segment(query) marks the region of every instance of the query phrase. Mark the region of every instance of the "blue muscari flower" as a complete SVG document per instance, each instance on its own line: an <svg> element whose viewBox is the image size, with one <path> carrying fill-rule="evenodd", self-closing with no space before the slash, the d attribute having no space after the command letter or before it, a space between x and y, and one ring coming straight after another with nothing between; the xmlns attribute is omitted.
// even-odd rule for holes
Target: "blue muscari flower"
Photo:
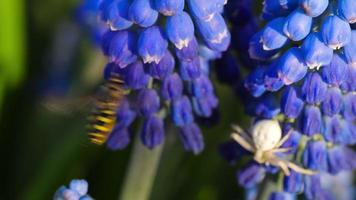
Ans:
<svg viewBox="0 0 356 200"><path fill-rule="evenodd" d="M178 126L184 126L192 123L194 119L193 120L193 115L192 108L191 104L187 96L182 96L181 98L173 100L172 102L171 109L172 120L175 125Z"/></svg>
<svg viewBox="0 0 356 200"><path fill-rule="evenodd" d="M332 86L338 86L346 79L348 71L348 66L347 64L341 56L337 54L334 54L330 63L322 68L321 73L323 78L325 82Z"/></svg>
<svg viewBox="0 0 356 200"><path fill-rule="evenodd" d="M211 19L213 15L220 12L223 5L221 3L225 1L217 0L206 1L204 0L187 0L187 2L192 13L192 14L195 18L207 21Z"/></svg>
<svg viewBox="0 0 356 200"><path fill-rule="evenodd" d="M266 69L264 79L264 85L266 89L266 90L274 92L280 90L284 85L284 81L280 78L283 78L283 76L280 72L279 66L277 62L274 62ZM288 70L284 70L287 72L288 72ZM297 79L299 78L298 76Z"/></svg>
<svg viewBox="0 0 356 200"><path fill-rule="evenodd" d="M352 170L356 168L356 163L355 159L349 159L355 156L356 156L354 151L348 148L349 147L339 146L334 146L330 148L329 148L327 152L328 160L328 172L332 174L336 174L344 170Z"/></svg>
<svg viewBox="0 0 356 200"><path fill-rule="evenodd" d="M247 106L246 111L250 115L262 118L266 118L270 119L273 118L280 113L280 108L277 101L276 100L273 95L267 94L262 96L258 99L253 101L250 100Z"/></svg>
<svg viewBox="0 0 356 200"><path fill-rule="evenodd" d="M298 117L303 108L304 104L304 103L298 96L297 92L294 87L288 87L284 92L281 99L281 109L284 115L288 117L289 118L294 119Z"/></svg>
<svg viewBox="0 0 356 200"><path fill-rule="evenodd" d="M301 129L304 134L308 136L312 136L321 132L322 124L322 118L321 113L319 107L310 105L306 105L308 106L305 106L302 117L298 119L300 119L300 123Z"/></svg>
<svg viewBox="0 0 356 200"><path fill-rule="evenodd" d="M187 46L180 49L176 48L175 47L176 56L177 56L179 60L187 62L191 62L192 61L198 57L198 43L195 37L191 40L190 40Z"/></svg>
<svg viewBox="0 0 356 200"><path fill-rule="evenodd" d="M307 67L304 63L300 52L299 49L295 48L291 48L280 58L278 64L277 63L278 69L278 74L279 78L283 81L284 85L289 85L293 83L297 82L302 79L306 75L307 71Z"/></svg>
<svg viewBox="0 0 356 200"><path fill-rule="evenodd" d="M356 51L356 30L352 30L351 35L351 41L349 43L344 46L343 51L345 58L348 64L353 67L356 67L356 56L354 52Z"/></svg>
<svg viewBox="0 0 356 200"><path fill-rule="evenodd" d="M303 162L306 167L313 170L318 170L323 171L327 170L327 150L326 143L323 141L309 141L304 151L303 156Z"/></svg>
<svg viewBox="0 0 356 200"><path fill-rule="evenodd" d="M277 53L277 50L271 50L267 51L263 48L264 46L261 40L262 35L263 33L261 32L259 32L252 36L250 40L248 52L249 52L249 56L253 59L263 61L268 60Z"/></svg>
<svg viewBox="0 0 356 200"><path fill-rule="evenodd" d="M269 196L269 200L292 200L296 199L296 196L293 194L286 192L274 192Z"/></svg>
<svg viewBox="0 0 356 200"><path fill-rule="evenodd" d="M304 10L304 12L308 15L312 17L317 17L323 13L325 11L329 4L329 0L301 0L301 5Z"/></svg>
<svg viewBox="0 0 356 200"><path fill-rule="evenodd" d="M250 188L253 187L262 181L265 176L265 173L266 171L264 167L260 165L255 162L250 162L243 168L238 171L237 175L238 183L246 188Z"/></svg>
<svg viewBox="0 0 356 200"><path fill-rule="evenodd" d="M309 73L306 77L304 81L303 85L301 89L301 95L306 102L310 104L318 104L324 100L327 89L327 85L324 81L323 83L321 76L318 74L320 73Z"/></svg>
<svg viewBox="0 0 356 200"><path fill-rule="evenodd" d="M111 30L123 30L129 28L133 24L128 18L128 11L130 3L129 0L102 0L102 2L100 2L100 11L101 19L106 22L109 26Z"/></svg>
<svg viewBox="0 0 356 200"><path fill-rule="evenodd" d="M341 90L337 87L330 87L332 88L328 88L326 94L325 93L325 98L321 105L321 108L324 115L331 116L335 115L339 113L343 107L343 96Z"/></svg>
<svg viewBox="0 0 356 200"><path fill-rule="evenodd" d="M352 140L351 134L350 133L346 122L342 119L340 115L335 115L331 117L327 116L324 117L324 128L323 135L325 139L326 140L331 142L335 144L349 144Z"/></svg>
<svg viewBox="0 0 356 200"><path fill-rule="evenodd" d="M339 0L338 3L338 9L340 13L341 16L351 24L355 23L356 21L356 6L354 2L355 1L349 0Z"/></svg>
<svg viewBox="0 0 356 200"><path fill-rule="evenodd" d="M193 152L194 154L198 154L199 153L203 150L204 146L204 143L201 131L198 126L194 123L190 123L190 124L184 126L180 128L180 130L179 135L183 143L185 150Z"/></svg>
<svg viewBox="0 0 356 200"><path fill-rule="evenodd" d="M182 79L186 81L191 80L193 80L197 78L201 75L201 64L199 58L200 57L197 57L190 61L180 61L179 68L179 72Z"/></svg>
<svg viewBox="0 0 356 200"><path fill-rule="evenodd" d="M247 89L254 97L258 97L262 95L266 90L266 89L264 85L264 79L265 71L264 67L260 66L262 67L257 67L257 69L250 73L245 80L244 84Z"/></svg>
<svg viewBox="0 0 356 200"><path fill-rule="evenodd" d="M261 40L263 45L263 49L266 50L272 50L280 48L285 45L288 41L287 35L286 37L283 32L283 27L285 23L285 19L281 17L273 20L268 23L263 30L263 32L261 36Z"/></svg>
<svg viewBox="0 0 356 200"><path fill-rule="evenodd" d="M140 90L137 97L138 105L140 112L143 116L148 117L159 110L160 106L160 99L156 91L157 90L149 89L143 89L141 90Z"/></svg>
<svg viewBox="0 0 356 200"><path fill-rule="evenodd" d="M163 80L163 83L161 87L161 93L164 99L171 100L178 99L182 96L183 92L183 82L180 77L177 73L173 73L175 74L170 75Z"/></svg>
<svg viewBox="0 0 356 200"><path fill-rule="evenodd" d="M312 17L309 16L304 13L301 9L296 9L298 10L293 11L286 19L284 23L283 30L284 34L290 39L294 41L299 41L305 38L309 33L311 29L312 23Z"/></svg>
<svg viewBox="0 0 356 200"><path fill-rule="evenodd" d="M128 16L131 21L137 24L142 27L148 27L153 25L156 21L158 17L158 12L154 9L151 1L143 0L133 0L130 5L128 12Z"/></svg>
<svg viewBox="0 0 356 200"><path fill-rule="evenodd" d="M343 116L346 120L351 121L352 121L356 120L356 94L354 93L349 93L345 95L344 94L343 101L344 105L343 110Z"/></svg>
<svg viewBox="0 0 356 200"><path fill-rule="evenodd" d="M166 27L166 32L169 40L174 44L177 49L181 49L184 47L188 47L189 43L194 37L194 26L193 22L190 17L186 12L180 12L180 13L167 18Z"/></svg>
<svg viewBox="0 0 356 200"><path fill-rule="evenodd" d="M340 86L343 91L348 92L356 91L356 82L354 81L356 78L356 67L349 64L348 67L348 74L345 81L343 82L341 86Z"/></svg>
<svg viewBox="0 0 356 200"><path fill-rule="evenodd" d="M167 50L165 54L158 64L154 62L150 63L147 67L148 67L148 73L151 77L162 80L172 74L174 70L175 62L173 55Z"/></svg>
<svg viewBox="0 0 356 200"><path fill-rule="evenodd" d="M350 42L351 36L351 29L349 23L341 19L337 16L333 15L328 17L324 20L320 30L324 43L329 47L333 49L338 49Z"/></svg>
<svg viewBox="0 0 356 200"><path fill-rule="evenodd" d="M166 52L168 45L168 43L162 29L156 26L152 26L144 30L140 35L137 43L138 47L138 53L142 58L144 62L145 63L149 63L153 62L158 63L162 59Z"/></svg>
<svg viewBox="0 0 356 200"><path fill-rule="evenodd" d="M138 89L145 88L149 80L149 76L144 72L144 67L141 61L137 61L131 64L120 72L120 73L123 77L124 82L126 87L134 89Z"/></svg>
<svg viewBox="0 0 356 200"><path fill-rule="evenodd" d="M115 125L115 126L107 141L107 145L108 149L113 150L119 150L123 149L127 147L131 140L129 131L127 127L123 127Z"/></svg>
<svg viewBox="0 0 356 200"><path fill-rule="evenodd" d="M141 134L141 140L143 144L147 147L151 149L161 144L164 140L164 124L162 119L153 115L151 115L145 120Z"/></svg>
<svg viewBox="0 0 356 200"><path fill-rule="evenodd" d="M86 180L74 179L70 182L70 183L69 187L61 186L55 193L53 199L56 200L92 200L94 199L87 194L88 190L88 184Z"/></svg>
<svg viewBox="0 0 356 200"><path fill-rule="evenodd" d="M184 7L184 0L154 0L155 8L157 10L163 15L168 16L172 16L177 14L183 11Z"/></svg>

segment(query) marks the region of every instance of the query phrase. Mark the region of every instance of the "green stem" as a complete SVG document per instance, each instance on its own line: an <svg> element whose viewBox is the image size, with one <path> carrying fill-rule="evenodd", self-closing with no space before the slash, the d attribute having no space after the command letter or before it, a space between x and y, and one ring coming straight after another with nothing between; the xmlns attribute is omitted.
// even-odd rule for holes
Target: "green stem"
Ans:
<svg viewBox="0 0 356 200"><path fill-rule="evenodd" d="M271 176L267 175L264 179L259 188L258 193L256 199L257 200L267 200L272 192L276 191L277 185L276 187L276 183L273 180Z"/></svg>
<svg viewBox="0 0 356 200"><path fill-rule="evenodd" d="M131 157L127 174L125 178L122 190L119 196L119 200L145 200L149 199L153 183L156 176L158 166L162 152L163 144L159 146L152 150L150 150L143 146L138 136L136 139Z"/></svg>

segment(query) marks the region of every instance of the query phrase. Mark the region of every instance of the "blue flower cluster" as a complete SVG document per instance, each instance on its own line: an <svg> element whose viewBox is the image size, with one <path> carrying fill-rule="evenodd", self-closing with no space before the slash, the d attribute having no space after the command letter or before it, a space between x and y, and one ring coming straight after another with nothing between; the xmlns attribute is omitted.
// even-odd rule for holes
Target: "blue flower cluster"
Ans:
<svg viewBox="0 0 356 200"><path fill-rule="evenodd" d="M356 143L356 45L356 32L355 28L356 16L356 3L352 0L340 0L336 1L320 0L289 0L285 1L265 0L263 6L263 18L267 21L265 26L251 37L248 46L249 55L258 66L249 74L244 83L245 87L254 97L259 98L263 97L263 101L254 106L252 114L257 117L278 119L283 123L284 134L293 129L292 135L283 147L292 147L289 153L294 153L293 162L299 162L309 169L335 174L343 170L351 170L356 168L356 153L348 146ZM270 199L293 199L296 193L304 192L306 199L330 199L328 192L321 187L319 175L306 176L293 172L290 176L284 177L283 186L283 191L271 194ZM238 182L248 188L254 187L261 182L267 173L276 173L276 169L252 162L238 172ZM221 151L225 158L232 162L246 153L235 143L230 143L222 146ZM236 5L230 8L233 14L234 9L242 9ZM251 25L249 32L254 30ZM229 18L234 23L233 19Z"/></svg>
<svg viewBox="0 0 356 200"><path fill-rule="evenodd" d="M213 0L209 1L198 0L104 0L99 3L99 11L101 19L107 23L109 30L102 36L102 48L105 55L110 59L105 69L105 78L109 79L112 73L118 73L123 79L126 87L130 92L123 104L119 109L115 128L107 142L109 149L121 149L126 147L130 140L129 127L137 116L144 119L141 135L142 143L149 148L153 148L162 143L165 136L164 119L169 113L173 124L179 128L179 135L187 151L198 153L203 149L204 145L200 129L194 121L194 115L201 117L209 117L218 104L212 84L209 78L209 61L215 59L228 48L230 41L230 34L221 13L226 2L222 0Z"/></svg>
<svg viewBox="0 0 356 200"><path fill-rule="evenodd" d="M66 186L62 186L56 191L54 195L53 200L95 200L87 194L88 190L88 184L86 180L83 180L75 179L71 181L68 189Z"/></svg>

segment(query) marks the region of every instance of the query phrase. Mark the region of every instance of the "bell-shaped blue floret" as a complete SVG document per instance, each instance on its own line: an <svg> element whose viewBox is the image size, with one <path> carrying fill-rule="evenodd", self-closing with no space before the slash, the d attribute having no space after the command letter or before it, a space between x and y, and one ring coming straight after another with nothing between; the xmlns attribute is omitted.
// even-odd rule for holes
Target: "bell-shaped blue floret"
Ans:
<svg viewBox="0 0 356 200"><path fill-rule="evenodd" d="M152 26L142 31L139 37L137 46L139 55L141 56L145 64L146 63L150 63L152 62L159 63L167 51L168 43L164 35L162 30L158 27L156 26Z"/></svg>
<svg viewBox="0 0 356 200"><path fill-rule="evenodd" d="M249 162L245 167L238 171L237 176L238 184L246 188L250 188L255 186L262 181L265 176L266 171L263 166L260 165L255 162Z"/></svg>
<svg viewBox="0 0 356 200"><path fill-rule="evenodd" d="M289 176L285 176L283 181L283 185L284 191L291 193L299 193L303 191L304 185L303 179L303 175L299 173L292 170Z"/></svg>
<svg viewBox="0 0 356 200"><path fill-rule="evenodd" d="M308 106L310 105L306 106L304 110L303 115L300 120L300 122L299 122L302 129L302 133L308 136L313 136L313 135L321 133L322 124L322 120L321 113L318 107L314 106Z"/></svg>
<svg viewBox="0 0 356 200"><path fill-rule="evenodd" d="M306 75L307 71L307 67L304 63L299 49L297 48L290 48L280 59L279 57L278 66L278 75L285 85L289 85L293 83L297 82L302 79Z"/></svg>
<svg viewBox="0 0 356 200"><path fill-rule="evenodd" d="M323 13L325 11L329 4L329 0L301 0L300 3L306 14L312 17L317 17Z"/></svg>
<svg viewBox="0 0 356 200"><path fill-rule="evenodd" d="M187 2L189 6L190 11L193 15L196 18L202 20L209 21L215 13L219 13L221 8L221 0L208 0L210 1L202 0L187 0Z"/></svg>
<svg viewBox="0 0 356 200"><path fill-rule="evenodd" d="M246 109L248 114L258 117L271 119L273 118L280 113L280 109L278 104L274 96L270 94L268 94L262 96L256 100L255 98L251 103L250 101Z"/></svg>
<svg viewBox="0 0 356 200"><path fill-rule="evenodd" d="M70 182L69 187L70 189L75 191L81 196L86 195L88 191L88 182L85 180L84 180L75 179Z"/></svg>
<svg viewBox="0 0 356 200"><path fill-rule="evenodd" d="M332 59L329 65L324 66L322 69L322 77L324 81L330 85L335 86L339 86L346 78L348 74L348 66L344 59L338 54L334 54Z"/></svg>
<svg viewBox="0 0 356 200"><path fill-rule="evenodd" d="M123 68L137 60L137 57L135 53L136 51L136 42L137 38L135 34L133 32L129 31L108 31L103 35L102 42L102 49L105 55L108 56L111 62L115 62L119 67Z"/></svg>
<svg viewBox="0 0 356 200"><path fill-rule="evenodd" d="M171 116L173 123L177 126L185 126L192 123L194 120L192 111L192 107L190 101L187 96L183 96L182 98L176 99L171 102Z"/></svg>
<svg viewBox="0 0 356 200"><path fill-rule="evenodd" d="M150 0L133 0L129 8L128 13L129 19L133 22L137 24L142 27L148 27L153 25L157 20L158 16L158 11L154 10Z"/></svg>
<svg viewBox="0 0 356 200"><path fill-rule="evenodd" d="M124 69L122 70L122 74L125 84L125 86L131 89L140 89L146 87L147 83L148 85L149 75L145 74L143 67L143 65L141 61L136 61L128 66Z"/></svg>
<svg viewBox="0 0 356 200"><path fill-rule="evenodd" d="M142 130L140 137L143 144L150 149L152 149L159 145L163 142L165 137L164 130L164 124L162 119L153 115L149 117L144 121L144 122Z"/></svg>
<svg viewBox="0 0 356 200"><path fill-rule="evenodd" d="M328 116L332 116L339 113L341 110L343 106L343 96L341 90L337 87L331 87L330 89L329 87L325 95L325 99L323 101L321 105L321 107L323 114Z"/></svg>
<svg viewBox="0 0 356 200"><path fill-rule="evenodd" d="M250 39L248 51L250 58L257 60L264 61L271 59L278 51L277 49L275 50L270 50L268 51L263 48L263 43L261 42L262 32L259 32L252 36L252 38Z"/></svg>
<svg viewBox="0 0 356 200"><path fill-rule="evenodd" d="M121 127L127 127L131 125L131 124L134 120L136 116L136 112L131 109L130 106L129 102L126 98L124 99L123 99L120 105L116 115L116 126Z"/></svg>
<svg viewBox="0 0 356 200"><path fill-rule="evenodd" d="M326 65L330 63L333 55L333 49L330 48L323 43L319 33L312 33L308 35L308 36L303 42L301 46L301 51L304 58L305 63L307 64L310 69L318 68L324 65Z"/></svg>
<svg viewBox="0 0 356 200"><path fill-rule="evenodd" d="M194 153L195 154L199 154L204 148L204 143L202 134L200 129L195 123L191 123L189 124L184 126L180 128L180 130L179 135L184 147L186 151L190 151Z"/></svg>
<svg viewBox="0 0 356 200"><path fill-rule="evenodd" d="M343 47L343 52L345 57L348 64L355 68L356 68L356 35L356 30L353 30L351 34L351 41Z"/></svg>
<svg viewBox="0 0 356 200"><path fill-rule="evenodd" d="M297 9L290 14L289 15L286 19L283 27L283 31L286 36L290 39L294 41L299 41L305 38L309 33L311 29L312 23L312 17L309 16L304 13L301 9Z"/></svg>
<svg viewBox="0 0 356 200"><path fill-rule="evenodd" d="M327 156L328 154L328 172L332 174L336 174L343 170L352 170L356 168L356 159L354 159L356 155L356 153L351 149L347 147L343 146L333 146L332 148L328 149Z"/></svg>
<svg viewBox="0 0 356 200"><path fill-rule="evenodd" d="M179 75L175 73L171 75L170 75L163 80L163 83L161 87L161 93L163 97L167 100L172 100L177 99L181 97L183 92L183 83Z"/></svg>
<svg viewBox="0 0 356 200"><path fill-rule="evenodd" d="M137 98L137 105L141 114L146 117L148 117L155 113L159 110L160 106L160 99L155 89L143 89L139 91Z"/></svg>
<svg viewBox="0 0 356 200"><path fill-rule="evenodd" d="M271 21L264 27L261 39L263 45L263 49L266 50L272 50L277 49L282 47L287 43L288 39L284 34L283 31L283 27L285 22L285 18L280 17L275 19Z"/></svg>
<svg viewBox="0 0 356 200"><path fill-rule="evenodd" d="M292 200L296 199L296 195L294 194L293 194L286 192L275 192L271 193L268 199L269 200Z"/></svg>
<svg viewBox="0 0 356 200"><path fill-rule="evenodd" d="M195 20L198 29L206 45L213 50L220 51L225 51L228 47L230 43L231 36L224 19L221 14L217 13L212 16L212 18L208 21L197 19Z"/></svg>
<svg viewBox="0 0 356 200"><path fill-rule="evenodd" d="M166 28L166 33L168 37L169 40L174 44L176 48L181 49L185 47L188 47L189 43L194 37L194 26L193 22L190 17L186 12L181 12L171 17L167 17Z"/></svg>
<svg viewBox="0 0 356 200"><path fill-rule="evenodd" d="M199 49L198 47L198 43L195 37L191 40L190 40L187 46L180 49L176 48L175 47L176 55L179 60L189 62L193 60L197 57L198 57L198 53Z"/></svg>
<svg viewBox="0 0 356 200"><path fill-rule="evenodd" d="M294 119L298 117L304 105L304 103L298 96L296 90L292 87L288 87L283 94L281 100L281 109L284 115L285 115L289 118Z"/></svg>
<svg viewBox="0 0 356 200"><path fill-rule="evenodd" d="M276 17L280 16L285 15L297 8L298 4L299 4L299 0L284 0L280 1L272 0L265 0L263 4L263 17L268 20L270 20Z"/></svg>
<svg viewBox="0 0 356 200"><path fill-rule="evenodd" d="M351 24L355 23L356 21L356 5L354 0L338 0L338 9L341 16Z"/></svg>
<svg viewBox="0 0 356 200"><path fill-rule="evenodd" d="M127 128L123 128L119 126L115 126L106 143L107 147L111 150L120 150L126 148L130 142L130 135Z"/></svg>
<svg viewBox="0 0 356 200"><path fill-rule="evenodd" d="M324 20L320 30L324 43L329 47L333 49L338 49L344 46L350 42L351 38L351 29L349 23L339 18L338 16L332 15L333 16L329 16Z"/></svg>
<svg viewBox="0 0 356 200"><path fill-rule="evenodd" d="M133 24L132 22L128 20L128 16L129 0L103 0L102 2L101 0L99 7L101 15L101 19L107 23L113 31L116 30L123 30L128 28Z"/></svg>
<svg viewBox="0 0 356 200"><path fill-rule="evenodd" d="M250 73L245 80L244 83L245 88L255 97L258 97L262 95L266 90L265 86L264 85L264 79L265 71L264 67L258 67Z"/></svg>
<svg viewBox="0 0 356 200"><path fill-rule="evenodd" d="M284 83L279 74L278 61L278 60L270 64L265 72L264 83L265 88L269 91L273 91L271 92L277 91L283 87L284 85Z"/></svg>
<svg viewBox="0 0 356 200"><path fill-rule="evenodd" d="M217 107L218 103L218 100L215 95L211 95L204 98L195 98L195 96L192 100L194 110L197 115L203 117L210 117L213 113L213 109Z"/></svg>
<svg viewBox="0 0 356 200"><path fill-rule="evenodd" d="M356 120L356 94L351 92L347 94L343 97L344 106L343 111L343 115L346 120L352 121Z"/></svg>
<svg viewBox="0 0 356 200"><path fill-rule="evenodd" d="M201 73L200 61L199 57L196 57L194 60L190 61L181 61L179 67L179 71L180 75L183 80L191 80L199 77Z"/></svg>
<svg viewBox="0 0 356 200"><path fill-rule="evenodd" d="M326 143L323 141L309 141L307 144L303 154L303 162L305 166L309 169L314 170L318 170L323 171L327 170L327 152Z"/></svg>
<svg viewBox="0 0 356 200"><path fill-rule="evenodd" d="M348 74L345 81L344 81L340 87L341 87L343 91L352 92L352 91L356 91L356 67L349 65L348 66Z"/></svg>
<svg viewBox="0 0 356 200"><path fill-rule="evenodd" d="M322 79L318 73L309 73L306 77L302 86L301 93L304 100L308 103L313 104L317 104L324 100L327 89L327 85L326 83L322 81Z"/></svg>
<svg viewBox="0 0 356 200"><path fill-rule="evenodd" d="M173 55L167 50L164 56L160 61L158 64L154 62L150 63L148 66L148 73L154 78L161 79L161 80L173 73L175 65L175 61Z"/></svg>
<svg viewBox="0 0 356 200"><path fill-rule="evenodd" d="M162 14L166 16L172 16L177 14L183 11L184 7L184 0L154 0L155 4L155 9L159 11Z"/></svg>
<svg viewBox="0 0 356 200"><path fill-rule="evenodd" d="M352 141L352 136L349 131L347 124L341 117L340 115L335 115L331 117L326 116L325 118L324 116L324 126L323 135L326 140L335 144L335 143L342 144L349 144L350 141Z"/></svg>

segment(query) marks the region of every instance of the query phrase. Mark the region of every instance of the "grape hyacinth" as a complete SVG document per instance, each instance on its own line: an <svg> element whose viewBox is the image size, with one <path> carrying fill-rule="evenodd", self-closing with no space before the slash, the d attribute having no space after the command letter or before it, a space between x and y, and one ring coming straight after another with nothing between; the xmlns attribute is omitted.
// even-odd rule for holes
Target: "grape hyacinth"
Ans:
<svg viewBox="0 0 356 200"><path fill-rule="evenodd" d="M107 142L107 146L113 150L126 148L130 141L129 127L136 118L143 118L143 126L140 133L142 144L151 149L163 143L165 135L165 119L168 114L174 125L180 129L179 134L185 149L196 154L202 151L204 144L200 128L195 122L194 117L210 117L218 104L212 83L209 78L209 61L218 58L223 51L227 50L230 40L230 34L222 14L225 1L221 0L204 1L200 0L104 0L99 2L99 10L100 18L108 25L108 31L102 36L102 50L110 61L105 68L104 76L107 80L114 72L122 77L125 83L125 87L129 92L124 105L119 108L116 124Z"/></svg>
<svg viewBox="0 0 356 200"><path fill-rule="evenodd" d="M246 78L244 84L246 89L257 99L264 99L254 106L251 114L258 120L262 118L273 118L279 120L285 134L292 130L291 136L282 147L291 147L288 153L295 154L290 159L300 165L318 172L334 174L347 170L352 170L356 168L356 153L349 147L356 143L355 125L356 113L356 61L356 51L355 47L356 35L355 25L356 13L356 4L351 0L339 0L335 1L321 0L292 0L284 1L264 0L262 17L266 21L266 25L252 36L248 45L248 52L253 64L257 66ZM332 199L331 195L321 186L319 174L312 176L303 175L294 172L289 176L281 176L279 190L272 194L269 199L293 199L296 194L303 192L306 199ZM238 183L247 188L256 187L268 173L272 174L276 173L276 169L271 170L268 166L251 162L238 173ZM248 153L242 151L238 144L230 144L221 146L221 154L231 162ZM230 10L239 9L231 5ZM269 101L265 96L273 96ZM233 37L233 42L232 46L236 45ZM282 153L280 157L286 157ZM239 54L239 49L235 48Z"/></svg>
<svg viewBox="0 0 356 200"><path fill-rule="evenodd" d="M55 193L53 197L53 200L94 200L92 197L87 194L88 190L88 184L86 180L74 179L70 182L69 187L63 186L60 187Z"/></svg>

